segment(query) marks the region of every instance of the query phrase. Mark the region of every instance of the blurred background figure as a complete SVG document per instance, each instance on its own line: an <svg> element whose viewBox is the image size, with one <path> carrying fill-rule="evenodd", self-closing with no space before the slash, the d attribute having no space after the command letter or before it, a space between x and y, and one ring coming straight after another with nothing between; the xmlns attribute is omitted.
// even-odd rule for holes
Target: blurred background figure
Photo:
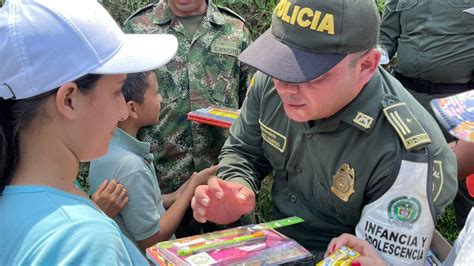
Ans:
<svg viewBox="0 0 474 266"><path fill-rule="evenodd" d="M474 8L474 1L464 0L431 0L427 1L407 0L386 0L379 37L379 43L391 59L397 53L396 65L394 71L394 75L423 106L433 115L432 110L429 105L431 100L435 98L441 98L474 89L474 17L470 15L468 10ZM455 144L456 138L449 134L446 129L442 127L443 133L448 143L453 142L451 146L456 154L458 163L459 188L454 203L458 228L462 228L467 215L474 203L473 199L467 192L464 180L469 171L465 162L472 157L466 157L463 141ZM442 182L438 179L434 182Z"/></svg>

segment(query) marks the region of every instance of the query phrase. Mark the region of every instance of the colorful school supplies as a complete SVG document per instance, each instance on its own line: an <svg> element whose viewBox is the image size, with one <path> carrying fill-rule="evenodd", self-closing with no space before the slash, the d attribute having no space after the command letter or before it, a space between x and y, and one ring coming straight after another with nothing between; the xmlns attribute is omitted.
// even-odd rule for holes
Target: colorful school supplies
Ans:
<svg viewBox="0 0 474 266"><path fill-rule="evenodd" d="M231 109L225 108L209 107L207 108L202 108L188 113L188 120L195 121L200 123L207 124L224 128L229 128L240 113L240 110Z"/></svg>
<svg viewBox="0 0 474 266"><path fill-rule="evenodd" d="M291 225L303 222L305 221L301 218L296 216L292 216L292 217L285 218L268 222L258 224L252 227L254 229L260 229L258 228L265 229L273 229Z"/></svg>
<svg viewBox="0 0 474 266"><path fill-rule="evenodd" d="M449 97L431 100L431 105L435 114L444 127L448 129L450 133L460 139L471 142L474 142L474 89L466 92L453 95Z"/></svg>
<svg viewBox="0 0 474 266"><path fill-rule="evenodd" d="M342 247L338 249L332 254L328 256L328 257L316 264L316 266L350 266L353 260L361 256L360 255L360 254L352 249L345 246L342 246Z"/></svg>
<svg viewBox="0 0 474 266"><path fill-rule="evenodd" d="M180 256L185 256L198 253L200 252L217 250L218 249L226 249L246 245L260 243L266 241L266 236L262 231L258 232L233 238L227 239L220 241L215 241L208 243L204 243L200 245L182 248L177 250L177 254Z"/></svg>
<svg viewBox="0 0 474 266"><path fill-rule="evenodd" d="M188 237L169 241L161 242L146 250L147 257L157 265L244 265L279 264L297 261L300 262L310 262L312 257L311 253L306 250L295 241L272 229L278 227L285 226L304 221L300 218L296 217L289 218L262 224L244 226Z"/></svg>

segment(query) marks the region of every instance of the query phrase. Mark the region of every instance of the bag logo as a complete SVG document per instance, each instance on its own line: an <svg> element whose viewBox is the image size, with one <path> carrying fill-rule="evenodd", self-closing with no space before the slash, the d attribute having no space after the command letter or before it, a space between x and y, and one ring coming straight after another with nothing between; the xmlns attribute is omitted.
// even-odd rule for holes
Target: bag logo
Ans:
<svg viewBox="0 0 474 266"><path fill-rule="evenodd" d="M421 206L419 201L415 198L410 198L406 196L402 196L394 199L389 203L388 208L388 212L389 220L390 224L394 224L401 227L405 227L411 229L414 223L419 219L421 212Z"/></svg>
<svg viewBox="0 0 474 266"><path fill-rule="evenodd" d="M349 166L349 164L344 163L333 177L333 183L331 187L331 191L343 201L348 202L350 196L355 192L354 188L355 170Z"/></svg>

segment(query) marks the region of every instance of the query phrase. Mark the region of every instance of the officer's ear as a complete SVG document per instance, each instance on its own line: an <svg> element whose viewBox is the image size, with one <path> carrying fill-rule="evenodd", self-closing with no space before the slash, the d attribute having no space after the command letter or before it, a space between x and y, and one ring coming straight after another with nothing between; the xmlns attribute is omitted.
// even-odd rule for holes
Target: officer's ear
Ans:
<svg viewBox="0 0 474 266"><path fill-rule="evenodd" d="M377 70L381 56L380 53L377 49L373 48L364 52L362 56L356 61L355 66L357 73L358 78L357 83L363 87L372 77ZM352 56L358 56L357 53Z"/></svg>

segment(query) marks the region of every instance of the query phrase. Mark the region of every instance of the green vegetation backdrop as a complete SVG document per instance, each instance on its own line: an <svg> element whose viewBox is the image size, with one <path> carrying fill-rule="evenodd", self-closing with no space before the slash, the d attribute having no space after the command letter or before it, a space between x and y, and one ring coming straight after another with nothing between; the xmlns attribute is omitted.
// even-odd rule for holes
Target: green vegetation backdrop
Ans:
<svg viewBox="0 0 474 266"><path fill-rule="evenodd" d="M269 27L271 20L271 13L279 0L213 0L215 4L231 8L245 19L254 39L262 33ZM135 11L140 8L151 3L157 2L157 0L99 0L113 16L119 25L122 25L125 20L129 16ZM264 181L260 192L258 196L257 212L258 218L262 221L269 221L271 218L271 191L272 177L268 176ZM453 243L459 233L456 227L454 213L452 206L450 206L438 222L438 230L447 238L449 242ZM82 164L79 174L79 180L86 189L88 186L86 178L88 174L88 164ZM375 0L380 12L383 11L384 0ZM1 7L6 0L0 0Z"/></svg>

